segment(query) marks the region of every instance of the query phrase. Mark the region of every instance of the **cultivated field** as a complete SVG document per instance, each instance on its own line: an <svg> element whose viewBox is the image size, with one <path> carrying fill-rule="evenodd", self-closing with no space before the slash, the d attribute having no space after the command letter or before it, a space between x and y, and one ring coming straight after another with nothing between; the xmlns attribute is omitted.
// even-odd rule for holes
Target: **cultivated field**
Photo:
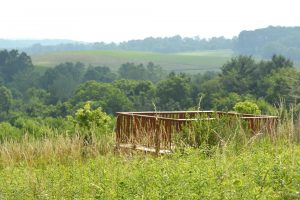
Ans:
<svg viewBox="0 0 300 200"><path fill-rule="evenodd" d="M161 53L147 52L125 51L81 51L63 52L51 53L39 55L32 55L32 59L34 64L39 66L52 67L60 63L69 61L74 62L80 61L88 65L90 64L96 66L108 66L113 70L117 70L122 64L128 62L141 63L145 64L149 62L152 62L160 66L164 69L168 71L180 71L194 73L194 72L215 71L219 70L220 67L233 56L233 52L230 50L215 50L213 51L208 51L185 53Z"/></svg>

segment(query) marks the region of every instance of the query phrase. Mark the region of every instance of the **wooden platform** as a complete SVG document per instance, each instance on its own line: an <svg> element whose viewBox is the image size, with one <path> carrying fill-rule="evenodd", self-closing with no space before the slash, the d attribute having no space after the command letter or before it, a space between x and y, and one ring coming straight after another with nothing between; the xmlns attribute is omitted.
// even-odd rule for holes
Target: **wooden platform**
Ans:
<svg viewBox="0 0 300 200"><path fill-rule="evenodd" d="M198 122L201 124L204 120L208 123L216 123L220 122L224 127L236 128L234 126L240 126L250 133L254 135L261 132L272 134L276 129L279 120L278 116L256 115L232 112L212 111L163 111L161 112L117 112L116 133L116 146L118 150L122 149L142 151L146 153L165 154L171 153L173 149L174 141L177 135L181 133L184 129L188 129Z"/></svg>

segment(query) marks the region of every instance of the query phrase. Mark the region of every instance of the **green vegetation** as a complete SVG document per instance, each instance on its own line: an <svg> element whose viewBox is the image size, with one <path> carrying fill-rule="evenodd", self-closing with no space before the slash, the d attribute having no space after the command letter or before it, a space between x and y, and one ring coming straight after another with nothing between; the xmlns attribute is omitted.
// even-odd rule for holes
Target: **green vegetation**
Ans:
<svg viewBox="0 0 300 200"><path fill-rule="evenodd" d="M172 53L183 52L212 50L223 49L232 49L235 41L231 39L227 39L223 37L215 37L208 39L201 38L197 37L190 38L186 37L182 38L181 36L177 35L172 37L157 38L149 37L142 40L130 40L126 42L116 43L107 43L101 42L91 43L87 43L71 41L65 41L55 45L56 41L52 41L53 45L46 41L36 41L36 43L32 45L28 44L27 48L22 48L21 50L33 55L34 54L39 54L55 52L73 51L92 50L111 50L134 51L155 52L168 53ZM8 46L5 48L11 48L12 44L9 43L15 43L16 48L19 46L17 41L0 41L0 48L6 45ZM21 43L20 46L24 46Z"/></svg>
<svg viewBox="0 0 300 200"><path fill-rule="evenodd" d="M152 62L156 64L161 66L165 71L193 72L218 71L221 65L228 60L229 60L233 53L231 50L226 50L206 51L194 53L166 53L168 54L160 53L148 52L126 51L105 51L80 51L66 52L50 53L38 55L33 55L32 58L34 64L40 66L52 67L61 63L68 62L77 62L79 61L88 65L90 64L96 66L106 66L110 67L114 72L123 64L127 62L140 63L146 64Z"/></svg>
<svg viewBox="0 0 300 200"><path fill-rule="evenodd" d="M236 112L243 113L247 113L251 114L260 115L261 113L261 112L257 104L253 103L249 101L243 101L245 102L240 102L236 103L235 107L234 105L234 109Z"/></svg>
<svg viewBox="0 0 300 200"><path fill-rule="evenodd" d="M117 71L113 72L109 67L88 65L88 68L84 63L78 62L74 63L70 62L61 63L54 67L48 68L42 71L31 63L31 58L24 53L3 50L1 54L0 67L1 93L0 120L10 122L13 126L19 118L30 118L65 117L69 115L74 115L77 109L82 107L87 101L91 101L91 108L101 107L103 111L111 115L119 111L171 110L212 109L228 111L232 111L236 103L246 101L256 103L263 114L272 114L274 105L279 103L283 98L286 106L293 104L298 108L300 89L299 91L300 74L294 67L291 61L280 55L275 55L268 61L263 60L258 61L250 56L239 56L233 57L222 66L220 72L207 72L197 74L166 72L163 67L151 62L138 64L129 62L121 64ZM187 57L194 57L194 53L183 55ZM204 54L214 54L214 52Z"/></svg>
<svg viewBox="0 0 300 200"><path fill-rule="evenodd" d="M56 133L53 129L50 135L41 139L36 139L31 136L25 136L19 142L7 140L0 145L0 194L3 199L118 199L251 199L300 199L299 187L300 179L300 162L299 130L294 128L298 124L293 124L289 115L281 115L282 121L278 126L278 130L273 135L263 134L247 137L242 134L238 137L236 136L243 130L229 129L217 130L229 135L228 140L211 143L208 147L205 142L196 147L185 145L183 149L181 145L173 154L156 157L135 152L131 154L113 154L112 135L108 133L97 135L88 145L84 142L86 138L80 136L83 130L77 130L77 135L70 136L64 132ZM100 131L97 127L94 133Z"/></svg>
<svg viewBox="0 0 300 200"><path fill-rule="evenodd" d="M0 53L0 199L7 199L200 199L299 199L300 139L299 125L300 95L300 74L289 59L279 55L273 55L271 59L259 61L250 56L234 56L222 65L219 72L210 72L195 74L166 72L163 65L159 65L151 59L143 62L123 62L113 72L108 66L88 66L80 62L66 62L41 70L31 62L31 58L24 53L4 50ZM174 154L156 157L135 152L127 154L114 154L114 136L115 112L119 111L204 110L209 110L238 111L250 113L272 114L280 116L280 124L269 134L262 131L254 136L241 122L229 124L222 120L209 123L201 120L174 136L176 144ZM182 56L182 58L196 58L198 54L206 56L217 52L176 54L166 56ZM128 52L134 54L144 60L144 53ZM160 54L146 53L155 57Z"/></svg>
<svg viewBox="0 0 300 200"><path fill-rule="evenodd" d="M292 27L270 26L269 27L252 30L245 30L240 32L237 36L230 39L222 37L203 38L197 37L182 37L178 35L170 37L156 38L150 37L139 40L131 40L118 43L105 43L103 42L89 43L67 40L6 40L0 39L0 49L11 49L15 48L25 52L35 57L33 59L35 64L43 66L54 66L67 61L75 62L80 61L87 64L98 65L106 65L114 69L126 62L132 62L145 64L151 61L163 66L168 70L192 71L202 72L209 67L210 70L218 69L220 65L226 61L218 56L208 57L207 63L203 56L201 62L196 62L185 60L185 57L177 57L176 54L183 55L194 55L189 52L203 52L208 55L212 54L205 52L216 51L218 52L224 49L232 54L252 55L260 59L268 59L274 54L280 54L295 61L295 67L300 69L299 60L300 62L300 27ZM98 59L91 55L87 56L84 52L88 54L94 54L91 52L97 52L101 58ZM172 55L161 59L160 53ZM118 54L122 54L129 57L126 61L123 56ZM142 54L143 60L136 54ZM149 52L156 52L150 56ZM151 60L146 58L151 56ZM181 66L186 69L181 70ZM106 53L107 59L104 58Z"/></svg>
<svg viewBox="0 0 300 200"><path fill-rule="evenodd" d="M299 199L299 164L300 152L299 147L291 147L287 149L283 146L273 146L267 143L262 143L263 148L255 145L249 150L245 150L237 156L230 152L226 154L216 154L210 157L206 157L201 152L193 150L185 155L175 155L170 158L135 157L131 158L112 156L101 156L83 161L72 159L66 163L61 162L56 159L50 163L45 164L37 162L6 166L1 172L0 185L2 197L8 199L18 199L22 198L31 199L90 199L206 199Z"/></svg>
<svg viewBox="0 0 300 200"><path fill-rule="evenodd" d="M300 49L300 38L299 40L300 32L300 27L278 27L268 26L270 27L258 29L253 31L241 31L236 41L234 51L241 54L254 55L259 56L264 58L268 58L274 54L280 54L290 58L294 60L300 60L300 55L299 57Z"/></svg>

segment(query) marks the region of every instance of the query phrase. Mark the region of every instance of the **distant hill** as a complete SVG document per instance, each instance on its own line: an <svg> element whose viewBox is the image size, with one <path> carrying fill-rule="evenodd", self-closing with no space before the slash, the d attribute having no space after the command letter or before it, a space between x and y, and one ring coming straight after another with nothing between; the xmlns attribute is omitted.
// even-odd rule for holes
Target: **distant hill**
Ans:
<svg viewBox="0 0 300 200"><path fill-rule="evenodd" d="M239 54L255 55L264 58L270 58L274 54L280 54L293 60L300 60L300 27L276 27L270 26L270 27L259 29L252 31L242 31L236 39L234 47L234 51Z"/></svg>
<svg viewBox="0 0 300 200"><path fill-rule="evenodd" d="M50 45L53 46L57 45L62 44L79 43L77 42L72 40L56 39L43 39L39 40L31 39L14 39L16 40L10 39L0 39L0 49L19 49L28 48L28 49L37 44L46 46Z"/></svg>
<svg viewBox="0 0 300 200"><path fill-rule="evenodd" d="M72 51L93 50L115 50L138 51L153 52L168 53L172 53L187 52L208 50L227 49L233 49L233 40L222 37L216 37L208 39L200 39L199 37L191 38L183 38L177 35L172 37L157 38L149 37L142 40L132 40L124 42L118 44L114 43L106 43L102 42L92 43L66 43L55 45L48 45L36 44L21 50L31 54L38 54L54 52Z"/></svg>
<svg viewBox="0 0 300 200"><path fill-rule="evenodd" d="M147 52L170 53L195 52L227 49L231 49L236 54L253 55L260 58L269 58L274 54L280 54L295 61L300 61L300 27L280 27L268 26L270 27L247 31L249 30L242 31L237 37L230 39L222 37L215 37L208 39L202 39L198 37L188 38L177 35L172 37L159 37L157 38L149 37L142 40L134 40L118 43L107 43L101 42L91 43L87 43L69 40L0 40L0 48L16 48L31 55L70 51L110 51L114 50L121 51L142 51Z"/></svg>

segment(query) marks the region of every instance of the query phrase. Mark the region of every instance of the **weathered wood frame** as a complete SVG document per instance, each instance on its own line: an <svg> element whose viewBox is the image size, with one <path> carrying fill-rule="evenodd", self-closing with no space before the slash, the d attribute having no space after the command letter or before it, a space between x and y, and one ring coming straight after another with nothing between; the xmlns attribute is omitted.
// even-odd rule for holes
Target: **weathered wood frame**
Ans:
<svg viewBox="0 0 300 200"><path fill-rule="evenodd" d="M246 114L231 112L209 111L166 111L164 112L117 112L116 135L116 147L120 148L124 147L128 148L139 149L147 151L151 151L157 154L161 153L168 152L173 148L173 141L172 141L174 134L180 132L185 127L195 120L214 120L218 118L225 117L235 120L239 119L246 122L249 129L255 134L259 132L270 132L274 130L278 123L278 116L256 115Z"/></svg>

